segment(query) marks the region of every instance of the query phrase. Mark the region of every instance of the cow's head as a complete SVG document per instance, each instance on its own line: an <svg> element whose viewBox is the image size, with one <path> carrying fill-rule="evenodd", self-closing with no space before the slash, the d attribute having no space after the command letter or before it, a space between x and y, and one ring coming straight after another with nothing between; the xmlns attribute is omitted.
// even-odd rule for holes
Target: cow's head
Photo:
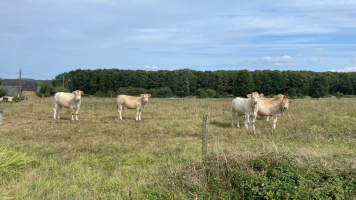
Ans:
<svg viewBox="0 0 356 200"><path fill-rule="evenodd" d="M141 94L141 96L144 102L148 102L148 98L152 96L149 94Z"/></svg>
<svg viewBox="0 0 356 200"><path fill-rule="evenodd" d="M252 94L248 94L247 96L248 98L253 99L253 103L256 104L258 103L258 99L263 97L265 95L261 94L257 93L259 92L253 92Z"/></svg>
<svg viewBox="0 0 356 200"><path fill-rule="evenodd" d="M292 103L293 101L288 99L288 97L284 95L283 96L283 97L278 100L282 103L282 106L284 110L288 109L289 105L289 103Z"/></svg>
<svg viewBox="0 0 356 200"><path fill-rule="evenodd" d="M81 99L81 95L85 94L84 93L83 91L78 90L74 91L71 93L75 95L75 99L76 101L80 101Z"/></svg>
<svg viewBox="0 0 356 200"><path fill-rule="evenodd" d="M284 94L283 96L283 94L279 94L275 96L274 95L274 99L283 99Z"/></svg>

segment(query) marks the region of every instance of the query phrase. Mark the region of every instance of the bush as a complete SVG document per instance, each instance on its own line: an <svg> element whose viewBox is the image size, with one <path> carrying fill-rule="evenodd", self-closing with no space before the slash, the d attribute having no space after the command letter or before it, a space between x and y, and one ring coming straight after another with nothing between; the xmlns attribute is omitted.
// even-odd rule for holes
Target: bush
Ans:
<svg viewBox="0 0 356 200"><path fill-rule="evenodd" d="M123 94L127 95L138 96L142 94L147 93L147 90L143 88L129 87L120 87L117 91L116 93L119 94Z"/></svg>
<svg viewBox="0 0 356 200"><path fill-rule="evenodd" d="M172 97L173 95L173 94L170 88L168 87L164 87L156 89L151 89L150 92L152 96L160 98L165 98Z"/></svg>
<svg viewBox="0 0 356 200"><path fill-rule="evenodd" d="M150 185L144 189L145 196L154 199L158 199L161 197L169 197L179 193L182 196L174 196L178 199L252 199L258 198L259 199L352 199L356 194L356 170L345 171L333 170L329 169L318 163L303 163L302 165L293 161L293 157L277 154L265 154L254 157L241 157L234 158L224 155L224 158L214 157L204 160L203 163L197 163L198 166L191 166L192 171L186 171L172 175L168 178L165 178L168 182L163 181L153 187Z"/></svg>
<svg viewBox="0 0 356 200"><path fill-rule="evenodd" d="M54 93L61 92L69 92L69 89L66 88L61 86L58 86L54 88L53 91Z"/></svg>
<svg viewBox="0 0 356 200"><path fill-rule="evenodd" d="M96 97L106 97L106 93L105 93L101 91L97 91L95 94Z"/></svg>
<svg viewBox="0 0 356 200"><path fill-rule="evenodd" d="M344 94L339 92L335 92L337 93L334 93L334 96L338 98L338 99L343 97Z"/></svg>
<svg viewBox="0 0 356 200"><path fill-rule="evenodd" d="M11 100L14 102L20 102L22 100L18 97L15 97Z"/></svg>
<svg viewBox="0 0 356 200"><path fill-rule="evenodd" d="M287 95L291 98L295 98L297 95L296 89L292 88L291 88L287 90Z"/></svg>
<svg viewBox="0 0 356 200"><path fill-rule="evenodd" d="M216 96L216 92L215 91L211 89L207 89L206 92L207 96L211 98L217 97Z"/></svg>
<svg viewBox="0 0 356 200"><path fill-rule="evenodd" d="M195 95L199 97L200 98L207 98L208 96L208 95L204 89L201 88L196 90Z"/></svg>
<svg viewBox="0 0 356 200"><path fill-rule="evenodd" d="M6 90L0 87L0 97L2 97L6 95Z"/></svg>
<svg viewBox="0 0 356 200"><path fill-rule="evenodd" d="M48 92L47 92L43 95L46 97L50 97L51 94Z"/></svg>

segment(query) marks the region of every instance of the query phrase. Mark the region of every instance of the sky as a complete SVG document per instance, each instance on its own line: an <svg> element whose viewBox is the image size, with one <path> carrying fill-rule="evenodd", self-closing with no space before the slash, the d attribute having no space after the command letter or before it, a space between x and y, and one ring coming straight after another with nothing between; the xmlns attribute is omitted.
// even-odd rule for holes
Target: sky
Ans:
<svg viewBox="0 0 356 200"><path fill-rule="evenodd" d="M101 69L164 70L190 69L203 71L228 70L300 70L349 72L356 71L356 0L296 0L292 1L278 0L262 1L258 0L124 0L0 0L0 78L18 78L19 69L23 70L21 77L46 80L55 78L58 74L78 69Z"/></svg>

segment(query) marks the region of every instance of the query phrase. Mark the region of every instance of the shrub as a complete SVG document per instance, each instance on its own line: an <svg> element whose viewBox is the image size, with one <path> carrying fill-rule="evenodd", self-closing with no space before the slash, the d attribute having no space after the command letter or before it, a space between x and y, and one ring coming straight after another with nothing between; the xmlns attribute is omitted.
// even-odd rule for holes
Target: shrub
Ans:
<svg viewBox="0 0 356 200"><path fill-rule="evenodd" d="M173 95L173 94L170 88L168 87L164 87L156 89L151 89L150 92L152 96L160 98L165 98L172 97Z"/></svg>
<svg viewBox="0 0 356 200"><path fill-rule="evenodd" d="M211 89L207 89L206 92L207 96L212 98L216 97L216 92L215 91Z"/></svg>
<svg viewBox="0 0 356 200"><path fill-rule="evenodd" d="M338 98L338 99L343 97L344 94L339 92L335 92L337 93L334 93L334 96Z"/></svg>
<svg viewBox="0 0 356 200"><path fill-rule="evenodd" d="M248 158L239 157L237 158L226 157L222 158L210 158L203 161L203 163L197 163L198 166L191 166L192 171L187 171L172 175L167 179L168 183L163 181L152 189L151 184L144 190L145 196L154 199L171 196L175 194L182 194L176 199L256 199L254 198L263 199L352 199L356 194L356 170L347 171L331 170L318 163L303 163L302 165L297 162L293 162L293 158L289 156L277 154L265 154L256 157ZM202 169L197 171L196 169Z"/></svg>
<svg viewBox="0 0 356 200"><path fill-rule="evenodd" d="M97 91L95 94L96 97L105 97L106 95L107 94L101 91Z"/></svg>
<svg viewBox="0 0 356 200"><path fill-rule="evenodd" d="M199 97L200 98L207 98L208 96L208 95L204 89L200 88L196 90L195 95Z"/></svg>
<svg viewBox="0 0 356 200"><path fill-rule="evenodd" d="M46 97L50 97L51 94L48 92L47 92L43 95Z"/></svg>
<svg viewBox="0 0 356 200"><path fill-rule="evenodd" d="M295 98L297 95L296 89L292 88L291 88L287 90L287 95L291 98Z"/></svg>
<svg viewBox="0 0 356 200"><path fill-rule="evenodd" d="M69 92L69 89L66 88L61 86L58 86L54 88L53 91L54 93L61 92Z"/></svg>
<svg viewBox="0 0 356 200"><path fill-rule="evenodd" d="M14 102L20 102L22 100L18 97L15 97L11 100Z"/></svg>
<svg viewBox="0 0 356 200"><path fill-rule="evenodd" d="M6 90L0 87L0 97L2 97L6 95Z"/></svg>
<svg viewBox="0 0 356 200"><path fill-rule="evenodd" d="M118 94L122 94L135 96L139 96L141 94L147 93L147 90L143 88L129 87L120 87L117 91L116 93Z"/></svg>

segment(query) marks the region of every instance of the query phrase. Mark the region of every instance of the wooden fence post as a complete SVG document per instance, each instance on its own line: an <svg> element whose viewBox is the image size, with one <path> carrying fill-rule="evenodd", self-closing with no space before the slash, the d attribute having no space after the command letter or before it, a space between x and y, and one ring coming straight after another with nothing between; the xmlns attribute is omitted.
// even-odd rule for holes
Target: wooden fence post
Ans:
<svg viewBox="0 0 356 200"><path fill-rule="evenodd" d="M205 156L207 155L208 136L209 117L210 117L208 113L204 113L206 114L203 114L203 119L202 136L202 155Z"/></svg>
<svg viewBox="0 0 356 200"><path fill-rule="evenodd" d="M4 124L3 123L3 111L0 111L0 125Z"/></svg>

